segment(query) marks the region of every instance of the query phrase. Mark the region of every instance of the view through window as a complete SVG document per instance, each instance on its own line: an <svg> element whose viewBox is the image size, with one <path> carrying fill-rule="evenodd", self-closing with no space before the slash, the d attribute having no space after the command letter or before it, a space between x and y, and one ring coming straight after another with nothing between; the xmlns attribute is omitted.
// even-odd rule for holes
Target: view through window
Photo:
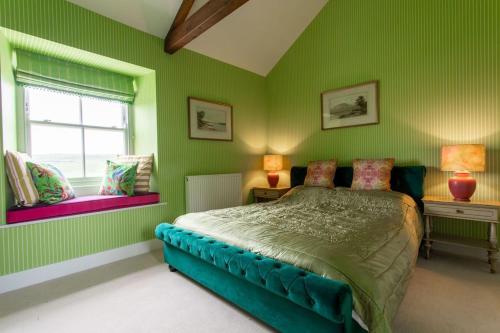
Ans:
<svg viewBox="0 0 500 333"><path fill-rule="evenodd" d="M128 105L120 102L81 96L38 88L28 87L25 91L25 104L26 118L27 150L34 160L51 164L57 167L68 178L85 178L102 176L106 161L119 155L128 153Z"/></svg>

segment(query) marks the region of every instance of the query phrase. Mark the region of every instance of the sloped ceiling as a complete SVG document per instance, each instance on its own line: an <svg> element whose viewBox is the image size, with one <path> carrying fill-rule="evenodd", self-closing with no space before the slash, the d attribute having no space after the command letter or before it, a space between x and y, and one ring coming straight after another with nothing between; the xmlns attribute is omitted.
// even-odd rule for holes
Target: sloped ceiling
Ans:
<svg viewBox="0 0 500 333"><path fill-rule="evenodd" d="M187 45L186 48L191 50L261 75L265 77L329 0L251 0ZM165 37L176 14L182 0L68 0L68 1L105 16L161 38ZM209 0L195 0L191 13L195 11Z"/></svg>

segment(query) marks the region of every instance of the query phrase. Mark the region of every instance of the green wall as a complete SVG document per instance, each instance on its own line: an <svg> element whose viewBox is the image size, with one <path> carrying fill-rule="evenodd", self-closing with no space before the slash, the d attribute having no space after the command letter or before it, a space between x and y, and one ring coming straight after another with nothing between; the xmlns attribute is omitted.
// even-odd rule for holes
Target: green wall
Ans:
<svg viewBox="0 0 500 333"><path fill-rule="evenodd" d="M194 174L244 172L245 196L255 178L251 176L259 173L261 154L265 153L267 138L267 114L265 88L265 78L187 50L182 50L172 56L164 53L162 40L61 0L0 0L0 26L108 57L154 70L156 75L157 141L158 149L156 186L167 205L86 217L80 217L39 224L0 228L0 275L61 261L153 238L154 226L163 220L169 221L184 212L184 176ZM223 142L189 140L187 130L187 95L233 104L234 117L234 142ZM139 103L141 115L151 111L151 106ZM148 120L140 119L136 126L148 126ZM141 140L136 143L143 151L148 143ZM0 175L5 173L0 166Z"/></svg>
<svg viewBox="0 0 500 333"><path fill-rule="evenodd" d="M157 129L158 126L157 121L156 87L155 73L143 75L136 78L137 91L134 103L133 110L130 114L134 128L132 130L134 154L146 155L153 154L157 155L158 150L157 137L158 136ZM160 191L157 184L158 174L158 157L153 160L153 173L150 182L150 191Z"/></svg>
<svg viewBox="0 0 500 333"><path fill-rule="evenodd" d="M429 172L426 181L426 192L430 194L448 195L446 178L451 174L438 171L441 145L452 143L484 143L487 147L487 172L475 175L478 180L476 198L499 199L500 189L500 2L496 0L369 0L331 0L269 75L267 81L270 115L269 145L271 150L289 155L292 165L305 165L308 160L336 158L344 165L349 165L353 158L370 158L395 157L398 164L422 164L428 166ZM320 105L320 92L372 80L380 80L380 125L321 131ZM436 223L435 228L466 236L485 237L487 228L477 228L476 224L453 221L445 224Z"/></svg>
<svg viewBox="0 0 500 333"><path fill-rule="evenodd" d="M12 70L11 53L11 48L8 42L0 32L0 90L1 102L0 109L1 113L0 120L0 131L4 126L7 128L16 128L16 106L15 85L15 81ZM4 219L5 207L12 203L10 199L10 190L5 173L1 173L0 176L0 221ZM17 143L16 140L16 130L8 132L3 132L0 138L0 152L3 152L7 149L15 149ZM4 160L2 157L0 160L0 170L3 170Z"/></svg>
<svg viewBox="0 0 500 333"><path fill-rule="evenodd" d="M424 164L430 169L426 182L426 193L447 195L446 180L449 174L438 171L440 145L447 143L474 142L487 144L488 150L487 172L476 175L479 183L477 198L498 199L500 184L500 42L500 4L495 0L331 0L266 78L236 68L184 49L173 56L164 54L162 40L131 28L61 0L0 0L0 26L154 70L156 77L144 78L142 85L156 85L157 143L140 139L135 145L142 151L158 149L156 185L167 205L93 216L68 219L39 224L0 228L0 275L56 262L150 239L155 225L161 220L171 220L184 212L184 176L189 174L243 172L245 189L262 182L261 155L268 150L288 155L290 165L305 165L308 160L334 157L347 166L353 158L394 156L400 164ZM320 131L320 92L375 79L380 81L380 125ZM234 142L188 141L186 100L187 95L229 103L234 106ZM458 234L480 237L487 231L472 224L448 221L435 227ZM146 115L155 109L147 95L139 97L139 113ZM150 118L146 116L136 123L137 128L148 128ZM288 182L285 170L282 174L283 183Z"/></svg>

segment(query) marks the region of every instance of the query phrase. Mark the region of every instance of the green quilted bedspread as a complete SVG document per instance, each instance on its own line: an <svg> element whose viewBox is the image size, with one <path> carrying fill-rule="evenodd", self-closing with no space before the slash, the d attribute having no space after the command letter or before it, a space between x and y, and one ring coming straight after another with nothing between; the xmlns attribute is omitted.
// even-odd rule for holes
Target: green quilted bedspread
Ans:
<svg viewBox="0 0 500 333"><path fill-rule="evenodd" d="M183 215L175 221L174 225L207 235L219 240L296 266L316 273L324 277L344 281L350 285L353 291L354 309L368 327L371 332L390 332L392 320L405 293L408 281L414 268L422 235L421 217L415 202L407 195L397 192L367 191L353 191L341 188L331 189L298 186L279 200L272 202Z"/></svg>

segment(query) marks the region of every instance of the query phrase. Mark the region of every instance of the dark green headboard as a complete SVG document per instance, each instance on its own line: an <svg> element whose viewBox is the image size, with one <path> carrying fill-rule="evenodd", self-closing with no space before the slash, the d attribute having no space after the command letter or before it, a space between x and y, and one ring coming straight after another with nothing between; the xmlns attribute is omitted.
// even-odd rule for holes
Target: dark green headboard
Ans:
<svg viewBox="0 0 500 333"><path fill-rule="evenodd" d="M391 178L391 190L401 192L407 194L413 198L421 208L423 205L421 200L424 195L424 179L426 174L426 170L425 166L413 166L397 167L397 166L392 169ZM334 179L334 184L338 187L350 187L353 179L353 167L337 167ZM291 180L291 188L303 184L307 171L307 167L292 167L290 176Z"/></svg>

